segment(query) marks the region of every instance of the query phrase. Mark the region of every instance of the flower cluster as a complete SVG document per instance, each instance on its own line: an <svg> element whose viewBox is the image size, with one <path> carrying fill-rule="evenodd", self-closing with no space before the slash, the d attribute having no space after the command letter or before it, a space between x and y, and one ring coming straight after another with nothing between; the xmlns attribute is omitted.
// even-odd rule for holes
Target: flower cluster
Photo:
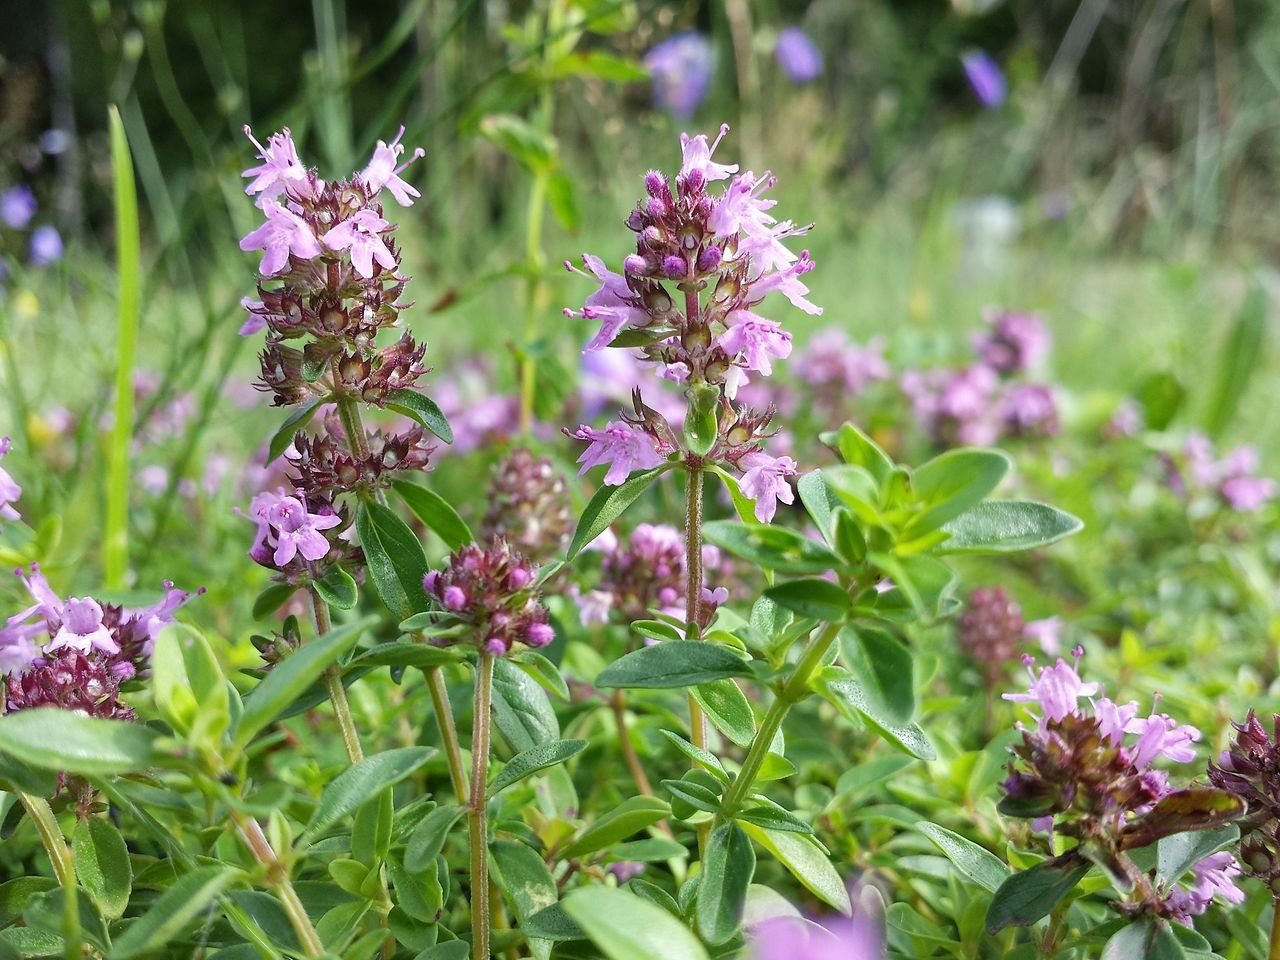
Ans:
<svg viewBox="0 0 1280 960"><path fill-rule="evenodd" d="M986 686L990 690L1002 685L1007 678L1009 667L1017 660L1019 648L1027 642L1036 642L1046 654L1056 655L1060 641L1061 621L1055 618L1026 622L1020 606L1002 586L973 588L966 600L965 608L956 623L956 639L959 646L980 669Z"/></svg>
<svg viewBox="0 0 1280 960"><path fill-rule="evenodd" d="M1251 709L1243 723L1235 724L1236 736L1234 743L1220 754L1217 764L1209 764L1208 777L1214 785L1240 798L1246 805L1246 814L1242 824L1241 859L1250 874L1262 880L1276 893L1280 893L1280 715L1273 715L1270 734Z"/></svg>
<svg viewBox="0 0 1280 960"><path fill-rule="evenodd" d="M326 557L334 539L321 533L342 524L333 500L341 494L383 486L395 471L423 469L433 448L421 425L399 433L367 433L359 420L358 405L389 408L426 423L421 414L430 404L415 391L425 371L424 350L407 332L387 346L376 343L381 330L398 327L406 278L400 274L400 252L382 204L384 192L406 207L420 194L399 175L422 151L401 162L403 128L393 142L380 141L366 167L348 179L328 183L302 164L288 128L272 135L263 146L245 129L262 162L243 173L266 221L241 240L241 249L262 251L258 298L243 301L250 316L240 331L245 335L266 331L259 388L270 393L276 406L309 406L297 419L301 424L314 409L333 403L337 411L321 417L319 434L297 436L286 454L295 471L296 495L265 494L253 501L252 516L259 527L253 550L254 559L288 573L301 562L314 563Z"/></svg>
<svg viewBox="0 0 1280 960"><path fill-rule="evenodd" d="M704 101L709 91L714 70L715 58L711 42L702 34L690 31L668 38L651 49L645 57L644 64L652 76L654 102L661 109L667 110L679 119L688 119Z"/></svg>
<svg viewBox="0 0 1280 960"><path fill-rule="evenodd" d="M777 202L763 195L775 182L771 174L737 173L739 167L712 160L727 125L713 143L704 135L682 137L683 164L674 184L656 170L645 175L646 196L631 213L626 224L636 235L636 252L624 258L622 274L609 270L601 259L586 253L582 274L600 285L580 309L565 314L598 322L599 330L586 346L589 352L611 346L636 351L643 360L660 367L662 377L685 386L690 421L716 424L715 437L705 436L697 452L686 450L662 413L645 404L638 388L634 399L635 417L622 417L601 429L584 426L570 435L589 444L581 459L585 468L607 465L605 484L621 484L632 471L655 466L675 454L692 466L722 463L744 473L744 494L756 500L758 519L771 520L778 501L791 502L786 478L796 473L795 461L762 453L774 410L755 411L732 402L750 375L770 376L774 361L791 354L791 335L776 321L755 312L770 293L777 293L812 315L822 311L808 300L803 276L814 267L808 252L792 253L783 241L807 233L808 227L776 219L770 212ZM712 184L728 181L723 191L712 191Z"/></svg>
<svg viewBox="0 0 1280 960"><path fill-rule="evenodd" d="M1212 441L1202 434L1194 433L1188 437L1184 446L1184 464L1182 469L1172 463L1169 481L1174 491L1183 495L1208 494L1232 510L1244 513L1252 513L1260 510L1277 495L1276 480L1258 475L1259 459L1257 449L1251 445L1241 445L1222 457L1218 456Z"/></svg>
<svg viewBox="0 0 1280 960"><path fill-rule="evenodd" d="M476 643L491 655L501 656L510 652L517 642L532 647L544 647L552 641L554 634L536 587L537 567L513 550L502 539L494 539L488 547L470 544L453 553L444 569L427 573L423 582L424 591L443 614L440 620L467 626L460 636ZM434 635L437 643L455 643L460 635L451 632Z"/></svg>
<svg viewBox="0 0 1280 960"><path fill-rule="evenodd" d="M256 563L279 572L287 581L298 583L323 576L323 571L342 559L359 560L359 550L339 538L351 525L344 511L329 502L310 500L301 488L292 493L264 491L253 497L248 517L258 525L249 555Z"/></svg>
<svg viewBox="0 0 1280 960"><path fill-rule="evenodd" d="M482 524L482 534L486 539L500 538L527 557L548 558L559 554L567 547L574 524L567 484L561 472L546 457L536 457L526 448L516 448L494 466L488 494L489 505Z"/></svg>
<svg viewBox="0 0 1280 960"><path fill-rule="evenodd" d="M4 468L0 466L0 519L11 521L16 521L21 518L14 505L21 495L21 488L12 477ZM0 460L9 454L11 448L11 441L9 437L2 437L0 441Z"/></svg>
<svg viewBox="0 0 1280 960"><path fill-rule="evenodd" d="M7 676L4 712L52 704L98 716L132 717L132 711L118 699L120 685L145 670L157 635L166 624L171 623L177 610L190 596L166 581L162 600L151 606L132 610L86 597L62 599L55 594L38 565L33 564L28 572L17 571L34 602L0 625L0 674Z"/></svg>
<svg viewBox="0 0 1280 960"><path fill-rule="evenodd" d="M622 542L609 531L591 546L602 554L600 581L597 587L578 599L583 623L607 622L612 612L626 623L648 618L655 612L682 618L686 610L687 580L685 545L680 531L671 526L641 523ZM729 600L726 587L711 589L704 587L699 612L702 628L708 626L719 606ZM702 551L703 567L721 569L721 554L717 547L704 544Z"/></svg>
<svg viewBox="0 0 1280 960"><path fill-rule="evenodd" d="M884 355L885 342L883 337L874 337L865 344L859 344L851 340L846 330L840 327L830 327L815 333L809 338L804 348L798 351L791 365L795 375L809 387L812 404L821 412L831 417L847 417L849 400L864 394L872 384L889 379L892 371Z"/></svg>
<svg viewBox="0 0 1280 960"><path fill-rule="evenodd" d="M989 445L1004 437L1046 437L1058 434L1060 426L1053 390L1047 385L1024 379L1047 356L1052 340L1042 321L1033 314L1007 311L986 314L987 328L972 337L976 361L958 369L944 368L906 371L900 381L901 388L912 404L916 421L934 442L941 445L965 444Z"/></svg>
<svg viewBox="0 0 1280 960"><path fill-rule="evenodd" d="M1153 766L1160 758L1176 763L1193 762L1200 731L1159 712L1140 717L1137 702L1119 704L1100 696L1099 684L1081 679L1077 664L1083 652L1077 647L1075 666L1059 658L1054 665L1034 671L1032 657L1024 657L1032 680L1028 693L1004 694L1006 700L1034 704L1041 710L1034 728L1019 727L1022 737L1014 746L1000 811L1013 816L1038 818L1058 832L1078 841L1077 852L1103 867L1127 896L1116 908L1131 916L1144 913L1181 920L1204 911L1215 892L1228 900L1236 896L1234 885L1227 882L1236 871L1233 861L1207 860L1198 865L1193 888L1184 889L1156 883L1127 853L1173 833L1216 826L1235 815L1230 806L1207 801L1202 790L1172 788L1167 772Z"/></svg>

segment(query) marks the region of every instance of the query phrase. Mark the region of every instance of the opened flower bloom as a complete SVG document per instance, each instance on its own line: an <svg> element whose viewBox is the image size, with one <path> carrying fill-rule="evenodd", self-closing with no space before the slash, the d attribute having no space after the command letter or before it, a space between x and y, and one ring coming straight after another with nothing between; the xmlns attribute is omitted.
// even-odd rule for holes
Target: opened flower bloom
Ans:
<svg viewBox="0 0 1280 960"><path fill-rule="evenodd" d="M240 248L245 251L264 250L258 270L265 276L272 276L281 272L288 263L290 254L304 260L309 260L320 255L323 251L311 228L302 217L273 200L263 200L262 208L267 217L266 222L240 240Z"/></svg>
<svg viewBox="0 0 1280 960"><path fill-rule="evenodd" d="M742 494L755 502L755 515L763 524L772 521L779 501L789 505L794 503L794 493L786 479L797 474L797 464L795 460L785 456L776 458L762 452L753 452L742 458L739 465L744 471L739 484Z"/></svg>
<svg viewBox="0 0 1280 960"><path fill-rule="evenodd" d="M582 464L579 475L596 466L609 465L603 483L613 486L622 484L633 471L652 468L661 465L663 459L650 436L641 430L623 421L612 421L602 431L583 425L571 436L589 443L577 461Z"/></svg>
<svg viewBox="0 0 1280 960"><path fill-rule="evenodd" d="M329 540L320 532L339 526L343 521L335 514L310 513L300 497L264 492L255 496L250 509L251 518L258 523L257 534L249 555L258 562L283 567L300 555L306 561L315 562L325 557L330 549Z"/></svg>
<svg viewBox="0 0 1280 960"><path fill-rule="evenodd" d="M352 263L361 276L368 279L374 276L373 264L374 260L385 270L393 270L397 266L396 259L381 237L390 227L390 223L371 210L362 209L325 233L322 239L324 244L332 250L350 249Z"/></svg>
<svg viewBox="0 0 1280 960"><path fill-rule="evenodd" d="M20 520L20 516L12 504L16 502L21 494L21 488L4 468L0 466L0 518L12 521ZM4 458L11 451L11 439L3 436L0 440L0 459Z"/></svg>
<svg viewBox="0 0 1280 960"><path fill-rule="evenodd" d="M244 192L249 195L260 194L259 205L264 207L266 202L289 190L297 191L306 189L308 181L307 171L301 162L290 131L287 127L269 137L265 147L255 139L249 126L245 124L243 132L258 149L262 163L243 172L241 176L251 179Z"/></svg>
<svg viewBox="0 0 1280 960"><path fill-rule="evenodd" d="M399 143L406 129L402 126L390 144L379 140L369 163L358 175L375 194L386 188L403 208L411 206L414 199L421 196L420 192L398 176L409 164L425 155L425 149L416 148L407 162L397 165L397 161L406 148Z"/></svg>

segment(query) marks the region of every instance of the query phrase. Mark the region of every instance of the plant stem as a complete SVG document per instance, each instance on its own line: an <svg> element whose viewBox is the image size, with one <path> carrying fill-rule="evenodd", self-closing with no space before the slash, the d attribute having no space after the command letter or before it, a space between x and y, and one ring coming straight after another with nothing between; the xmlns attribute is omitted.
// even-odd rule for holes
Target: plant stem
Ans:
<svg viewBox="0 0 1280 960"><path fill-rule="evenodd" d="M37 832L53 867L57 880L63 891L64 899L63 934L65 960L80 960L84 955L80 927L77 881L73 857L49 804L44 798L18 792L18 797Z"/></svg>
<svg viewBox="0 0 1280 960"><path fill-rule="evenodd" d="M725 792L721 806L722 816L729 817L735 813L749 794L766 759L771 745L786 716L793 705L805 696L810 679L839 633L839 624L829 624L805 651L793 672L770 706L751 744L738 774Z"/></svg>
<svg viewBox="0 0 1280 960"><path fill-rule="evenodd" d="M472 772L468 813L470 852L470 874L472 949L472 960L490 960L489 942L490 926L489 887L487 853L486 794L490 739L492 686L494 665L493 656L482 649L478 654L475 683L472 741Z"/></svg>
<svg viewBox="0 0 1280 960"><path fill-rule="evenodd" d="M355 398L349 395L342 395L337 398L336 403L340 421L347 436L347 440L352 454L356 459L361 460L367 459L370 454L367 436L363 427L362 420ZM335 380L337 379L336 364L335 360Z"/></svg>
<svg viewBox="0 0 1280 960"><path fill-rule="evenodd" d="M256 819L233 810L232 816L243 839L256 860L264 869L267 882L277 893L307 957L321 957L325 951L324 946L294 888L286 869L265 835Z"/></svg>
<svg viewBox="0 0 1280 960"><path fill-rule="evenodd" d="M625 762L640 794L648 796L653 795L652 786L631 741L627 719L627 702L625 694L622 690L616 690L610 701L615 719L620 748Z"/></svg>
<svg viewBox="0 0 1280 960"><path fill-rule="evenodd" d="M364 755L343 682L340 668L335 665L326 669L324 676L330 700L341 731L344 745L350 763L355 764L363 761ZM313 615L317 636L321 636L329 632L332 626L328 606L312 587L310 594Z"/></svg>
<svg viewBox="0 0 1280 960"><path fill-rule="evenodd" d="M1268 960L1280 960L1280 898L1276 898L1273 902L1274 909L1269 942Z"/></svg>
<svg viewBox="0 0 1280 960"><path fill-rule="evenodd" d="M424 669L442 743L446 756L452 785L459 802L468 802L469 798L467 778L463 761L456 727L442 671L439 666Z"/></svg>
<svg viewBox="0 0 1280 960"><path fill-rule="evenodd" d="M703 472L701 467L690 466L687 471L685 532L686 540L686 638L691 641L701 640L700 614L703 579L702 548L703 492ZM702 708L691 691L688 696L691 736L691 741L697 748L706 749L707 738L706 723ZM711 823L698 824L697 831L700 855L704 852L710 836Z"/></svg>

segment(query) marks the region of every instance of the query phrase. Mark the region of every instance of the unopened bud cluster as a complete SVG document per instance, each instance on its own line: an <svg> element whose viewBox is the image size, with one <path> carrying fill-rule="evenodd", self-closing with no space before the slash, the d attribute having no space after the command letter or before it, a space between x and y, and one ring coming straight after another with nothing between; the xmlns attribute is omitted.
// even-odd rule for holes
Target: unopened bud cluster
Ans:
<svg viewBox="0 0 1280 960"><path fill-rule="evenodd" d="M1006 679L1010 664L1016 660L1025 625L1020 605L1012 599L1002 586L975 588L968 597L964 611L957 621L956 638L959 645L980 669L987 689L994 689Z"/></svg>
<svg viewBox="0 0 1280 960"><path fill-rule="evenodd" d="M1273 715L1273 732L1269 733L1251 709L1243 722L1235 724L1236 738L1229 748L1222 752L1217 763L1209 765L1208 776L1214 785L1242 799L1246 805L1246 814L1241 823L1242 830L1241 861L1248 872L1268 884L1274 893L1280 896L1280 715Z"/></svg>
<svg viewBox="0 0 1280 960"><path fill-rule="evenodd" d="M462 639L474 643L486 653L496 656L506 655L517 643L536 648L545 646L553 640L554 633L536 587L537 566L500 539L495 539L486 547L470 544L453 553L443 570L428 572L423 581L423 589L441 614L441 622L462 624L469 628L456 635L452 633L437 634L435 643L448 644Z"/></svg>
<svg viewBox="0 0 1280 960"><path fill-rule="evenodd" d="M568 487L562 474L548 458L536 456L526 448L516 448L494 466L488 493L489 505L482 524L482 534L486 539L500 538L526 556L543 559L559 555L567 546L575 523Z"/></svg>

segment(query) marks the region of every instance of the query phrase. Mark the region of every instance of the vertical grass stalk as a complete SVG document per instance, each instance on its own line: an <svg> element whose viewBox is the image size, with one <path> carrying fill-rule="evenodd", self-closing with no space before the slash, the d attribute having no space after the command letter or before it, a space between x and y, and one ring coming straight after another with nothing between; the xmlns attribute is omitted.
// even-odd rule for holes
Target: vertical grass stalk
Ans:
<svg viewBox="0 0 1280 960"><path fill-rule="evenodd" d="M54 869L55 874L64 896L63 936L65 960L80 960L83 956L76 874L73 857L47 801L43 798L19 792L18 797L37 832Z"/></svg>
<svg viewBox="0 0 1280 960"><path fill-rule="evenodd" d="M128 511L130 488L130 447L132 439L134 408L133 382L139 322L140 244L137 199L131 157L122 119L117 108L112 105L109 109L110 140L114 183L118 284L117 323L118 352L115 387L114 420L110 441L103 556L104 581L108 589L119 589L124 586L128 563Z"/></svg>
<svg viewBox="0 0 1280 960"><path fill-rule="evenodd" d="M475 682L472 741L472 768L468 815L470 855L470 880L472 943L472 960L490 960L489 940L490 928L489 884L487 854L487 780L490 745L491 711L494 657L483 649L478 652Z"/></svg>

